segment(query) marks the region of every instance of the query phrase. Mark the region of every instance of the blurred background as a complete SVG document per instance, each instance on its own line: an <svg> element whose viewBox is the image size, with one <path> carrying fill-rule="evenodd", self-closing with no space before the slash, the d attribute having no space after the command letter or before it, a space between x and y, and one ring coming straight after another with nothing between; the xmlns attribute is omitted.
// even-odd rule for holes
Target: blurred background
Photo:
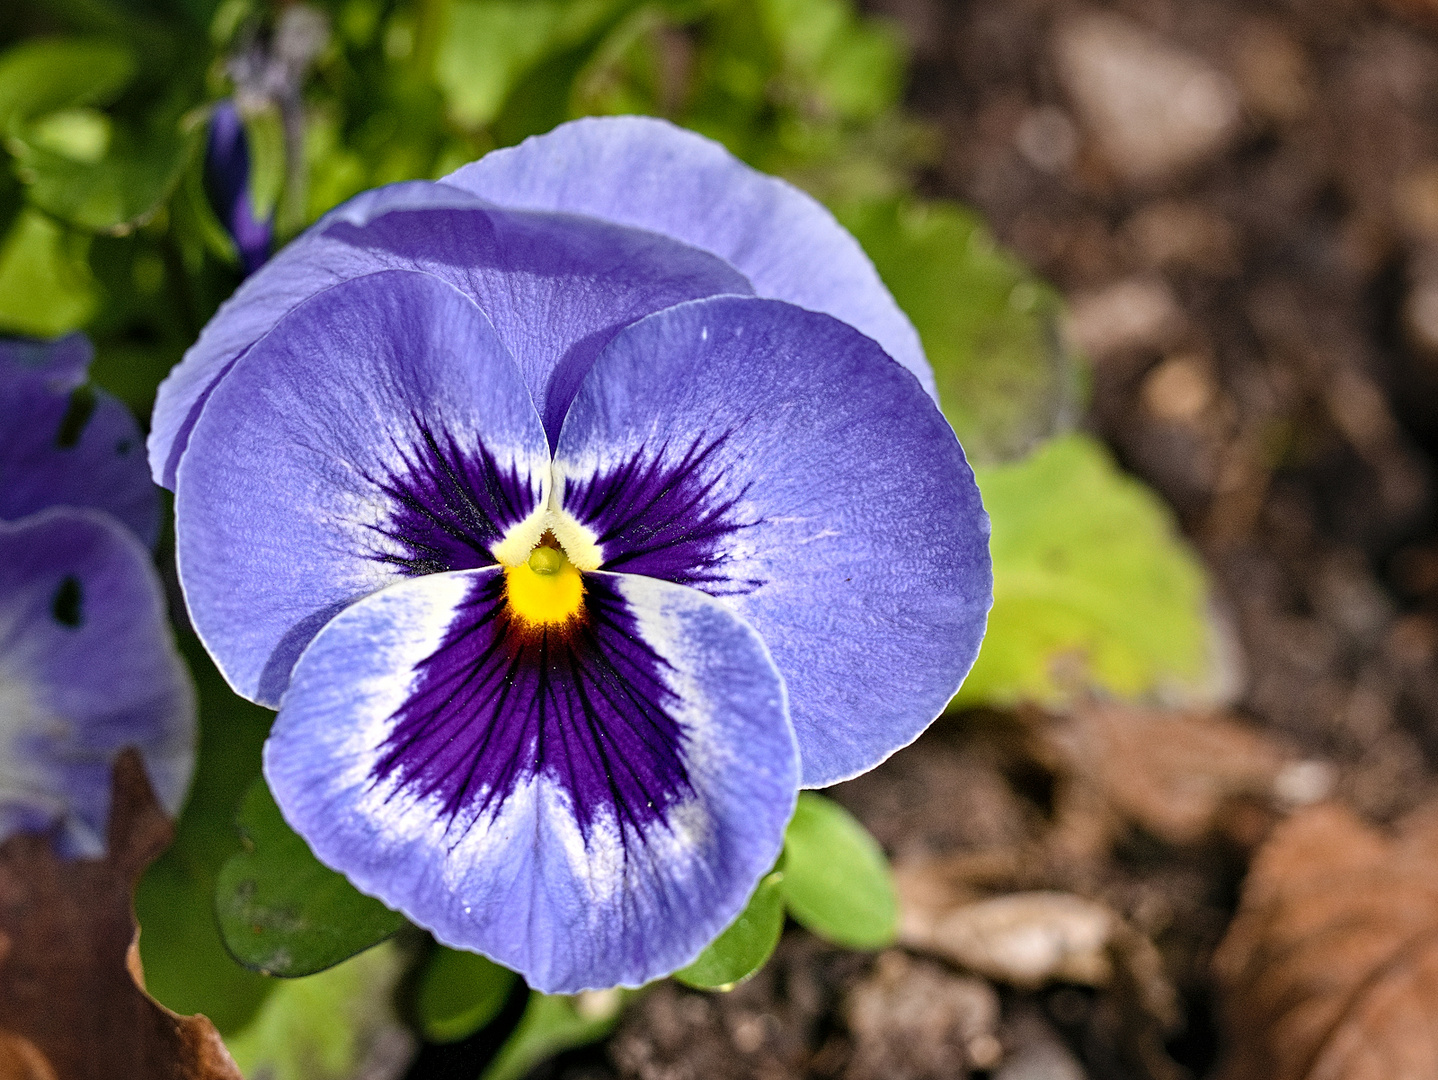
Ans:
<svg viewBox="0 0 1438 1080"><path fill-rule="evenodd" d="M989 638L969 683L928 735L871 774L833 790L891 856L902 914L897 944L879 952L844 951L791 926L767 968L733 992L708 995L665 982L638 995L536 1004L512 992L477 1023L436 1027L415 1013L416 941L392 942L312 979L275 980L236 964L214 923L215 877L242 844L234 822L271 715L231 695L172 606L201 694L201 765L176 843L145 875L136 899L147 988L171 1009L211 1016L251 1080L545 1076L571 1080L754 1077L1300 1080L1438 1076L1438 535L1434 529L1433 454L1438 448L1438 4L1426 0L465 0L11 0L0 7L0 333L44 338L83 329L98 347L92 378L147 419L156 386L257 257L236 228L236 177L264 255L357 191L402 179L430 178L580 114L665 115L817 195L858 237L925 340L947 413L975 464L994 526L996 597ZM243 160L214 152L221 103L243 121Z"/></svg>

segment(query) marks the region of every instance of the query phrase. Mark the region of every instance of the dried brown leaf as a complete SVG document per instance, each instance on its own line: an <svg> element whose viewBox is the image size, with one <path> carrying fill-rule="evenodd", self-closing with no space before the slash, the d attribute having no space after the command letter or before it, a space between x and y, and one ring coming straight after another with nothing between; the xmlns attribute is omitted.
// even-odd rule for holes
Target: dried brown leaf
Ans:
<svg viewBox="0 0 1438 1080"><path fill-rule="evenodd" d="M126 750L115 765L107 855L101 859L67 861L56 856L48 837L17 835L0 845L0 1080L242 1080L211 1021L202 1016L180 1017L166 1010L146 994L134 976L138 966L132 896L139 874L170 842L173 827L156 802L138 754Z"/></svg>
<svg viewBox="0 0 1438 1080"><path fill-rule="evenodd" d="M1302 812L1278 827L1253 862L1237 915L1214 959L1230 1050L1222 1075L1225 1080L1438 1080L1438 807L1431 807L1409 819L1391 838L1368 826L1343 807L1324 805Z"/></svg>
<svg viewBox="0 0 1438 1080"><path fill-rule="evenodd" d="M1104 827L1101 822L1088 822L1102 806L1173 845L1191 845L1234 823L1232 811L1246 800L1262 806L1274 800L1285 772L1295 764L1282 746L1231 719L1211 713L1161 710L1109 701L1090 700L1040 726L1041 751L1069 783L1059 815L1085 819L1061 821L1061 827L1095 835L1093 840L1080 847L1093 847Z"/></svg>

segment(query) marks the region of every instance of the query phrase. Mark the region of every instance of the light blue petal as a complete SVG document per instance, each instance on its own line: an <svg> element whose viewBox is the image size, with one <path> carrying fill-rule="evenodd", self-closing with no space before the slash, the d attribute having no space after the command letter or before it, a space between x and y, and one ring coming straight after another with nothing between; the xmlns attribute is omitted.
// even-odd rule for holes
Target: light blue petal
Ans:
<svg viewBox="0 0 1438 1080"><path fill-rule="evenodd" d="M172 816L178 813L193 770L196 734L193 689L170 634L161 584L144 546L110 516L94 510L55 508L13 523L0 523L0 841L13 830L58 828L62 852L92 856L104 850L113 762L126 745L139 749L157 799Z"/></svg>
<svg viewBox="0 0 1438 1080"><path fill-rule="evenodd" d="M498 150L446 177L445 181L503 206L584 214L669 236L724 258L747 276L758 296L782 300L834 316L867 334L917 377L927 393L936 399L937 391L916 331L888 292L862 248L819 202L790 184L748 167L717 143L659 119L633 116L578 119L512 148Z"/></svg>
<svg viewBox="0 0 1438 1080"><path fill-rule="evenodd" d="M321 631L300 659L265 750L265 775L287 819L321 859L452 947L485 953L548 994L642 983L685 965L741 910L758 879L774 865L794 805L799 771L780 678L755 633L707 596L679 586L625 575L589 574L583 624L535 637L508 619L502 571L481 569L425 577L393 586L350 607Z"/></svg>
<svg viewBox="0 0 1438 1080"><path fill-rule="evenodd" d="M415 181L366 192L332 212L248 278L224 305L159 389L149 441L150 463L156 482L171 488L190 433L212 390L233 362L300 303L339 283L382 270L413 270L429 274L458 288L488 315L503 343L516 360L542 417L556 430L575 388L600 348L623 324L676 302L721 293L752 293L747 280L722 260L667 238L572 215L507 212L449 185Z"/></svg>
<svg viewBox="0 0 1438 1080"><path fill-rule="evenodd" d="M15 520L51 506L84 506L110 512L147 544L154 545L159 527L159 497L145 466L142 434L128 407L107 393L83 386L94 351L85 335L75 334L50 342L0 339L0 520Z"/></svg>
<svg viewBox="0 0 1438 1080"><path fill-rule="evenodd" d="M405 576L493 563L492 546L543 503L549 456L543 429L515 364L481 310L453 287L427 274L388 270L340 284L300 305L239 361L215 390L192 434L178 477L176 509L179 574L196 630L237 691L264 704L277 704L300 650L326 621L351 602Z"/></svg>
<svg viewBox="0 0 1438 1080"><path fill-rule="evenodd" d="M715 298L676 306L636 323L615 338L590 370L559 435L554 464L556 493L596 548L596 566L688 584L715 596L759 631L785 680L807 786L825 786L864 771L916 737L941 712L975 659L993 595L987 520L971 470L951 429L912 375L892 363L872 340L833 318L769 299Z"/></svg>

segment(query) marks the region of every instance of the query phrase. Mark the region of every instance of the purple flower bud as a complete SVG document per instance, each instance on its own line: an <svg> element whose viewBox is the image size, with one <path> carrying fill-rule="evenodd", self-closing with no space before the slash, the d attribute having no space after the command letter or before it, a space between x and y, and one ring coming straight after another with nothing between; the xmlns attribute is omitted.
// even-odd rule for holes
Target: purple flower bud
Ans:
<svg viewBox="0 0 1438 1080"><path fill-rule="evenodd" d="M205 165L205 183L212 207L234 241L244 273L248 276L265 263L269 256L273 227L272 216L260 221L255 217L250 188L251 168L248 140L242 120L233 102L227 99L218 104L212 116L208 134Z"/></svg>

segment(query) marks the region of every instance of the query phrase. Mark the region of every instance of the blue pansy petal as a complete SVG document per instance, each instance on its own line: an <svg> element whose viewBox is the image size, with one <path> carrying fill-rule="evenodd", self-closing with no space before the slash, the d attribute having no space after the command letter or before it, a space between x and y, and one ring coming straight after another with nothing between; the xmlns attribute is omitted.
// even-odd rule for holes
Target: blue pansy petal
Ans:
<svg viewBox="0 0 1438 1080"><path fill-rule="evenodd" d="M933 376L913 326L890 295L861 247L819 202L790 184L748 167L715 142L659 119L643 117L582 118L465 166L444 180L500 205L585 214L670 236L725 258L747 276L759 296L784 300L844 320L879 342L889 354L914 373L931 396L936 396Z"/></svg>
<svg viewBox="0 0 1438 1080"><path fill-rule="evenodd" d="M169 632L161 584L140 541L106 514L86 509L54 508L13 523L0 523L0 841L15 830L55 829L62 852L91 856L103 851L109 807L111 769L118 751L132 745L140 751L157 798L171 815L179 812L194 763L195 717L192 687Z"/></svg>
<svg viewBox="0 0 1438 1080"><path fill-rule="evenodd" d="M349 603L403 577L491 564L495 544L544 505L549 454L542 427L514 362L482 312L454 288L429 275L389 270L346 282L302 304L234 365L193 431L177 484L177 551L181 578L194 626L237 691L265 704L276 704L299 652L324 622Z"/></svg>
<svg viewBox="0 0 1438 1080"><path fill-rule="evenodd" d="M592 368L565 421L553 461L556 495L596 546L591 560L607 570L654 576L700 588L723 601L758 630L786 681L807 786L821 786L857 774L913 739L944 707L975 659L992 593L987 521L972 474L951 429L911 375L892 363L874 342L832 318L772 300L717 298L678 306L634 324L614 339Z"/></svg>
<svg viewBox="0 0 1438 1080"><path fill-rule="evenodd" d="M584 617L564 631L530 632L509 617L502 571L488 569L430 576L396 585L353 605L320 632L298 664L265 750L265 774L288 821L324 861L455 948L479 951L522 973L534 988L550 993L643 983L689 962L734 916L779 854L798 779L796 748L785 716L783 684L757 635L708 596L676 585L624 575L587 574Z"/></svg>
<svg viewBox="0 0 1438 1080"><path fill-rule="evenodd" d="M470 194L447 185L416 181L365 193L330 214L249 278L223 306L159 390L149 444L150 460L156 481L170 487L189 434L208 396L229 365L299 303L343 281L385 269L411 269L431 274L461 290L483 309L519 365L536 405L555 430L587 366L615 331L631 321L677 302L722 293L752 294L748 280L721 259L668 238L573 215L517 212L494 208Z"/></svg>
<svg viewBox="0 0 1438 1080"><path fill-rule="evenodd" d="M155 542L159 524L159 501L144 464L142 435L132 414L121 402L104 392L84 385L93 350L85 336L76 334L50 342L0 341L0 520L14 520L54 505L88 506L111 512L148 544Z"/></svg>

